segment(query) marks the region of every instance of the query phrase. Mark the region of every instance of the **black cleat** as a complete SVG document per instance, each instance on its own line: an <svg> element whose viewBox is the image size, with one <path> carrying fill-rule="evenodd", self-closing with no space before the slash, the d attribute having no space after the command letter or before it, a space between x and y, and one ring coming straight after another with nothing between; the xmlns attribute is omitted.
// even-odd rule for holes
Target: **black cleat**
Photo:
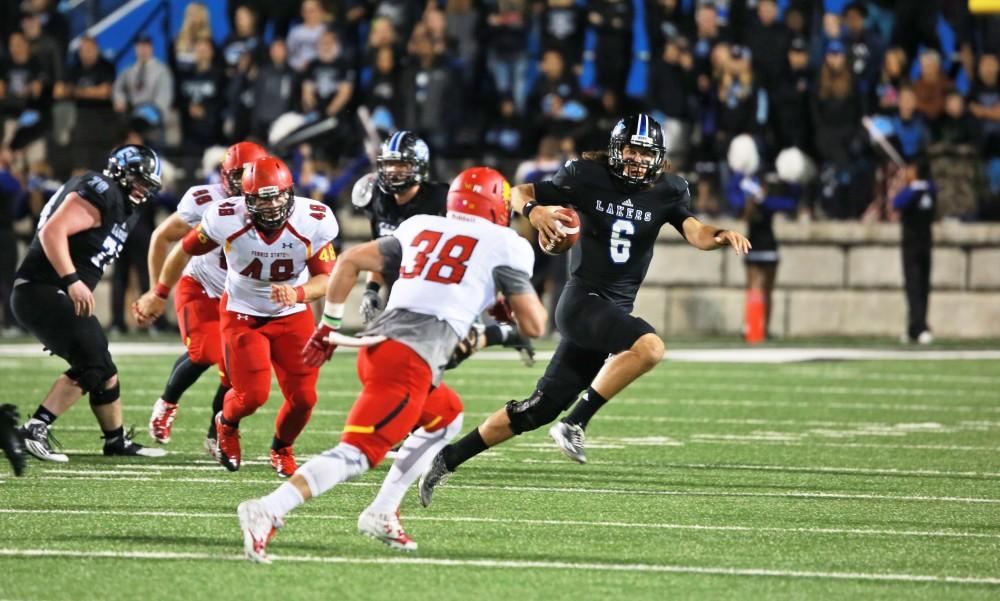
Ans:
<svg viewBox="0 0 1000 601"><path fill-rule="evenodd" d="M32 455L40 460L61 463L69 462L67 455L53 451L53 443L56 447L61 448L59 441L51 434L49 426L40 420L32 418L23 426L19 430L19 434L24 443L24 448Z"/></svg>
<svg viewBox="0 0 1000 601"><path fill-rule="evenodd" d="M26 454L21 434L17 425L20 418L16 406L9 404L0 405L0 447L10 462L15 475L20 477L24 472L26 461Z"/></svg>
<svg viewBox="0 0 1000 601"><path fill-rule="evenodd" d="M420 501L423 507L429 507L431 503L434 490L436 486L444 484L453 472L446 467L442 451L435 456L427 470L421 475L419 483L419 493Z"/></svg>
<svg viewBox="0 0 1000 601"><path fill-rule="evenodd" d="M165 450L159 448L147 447L134 442L132 439L134 435L134 429L131 429L121 437L117 437L110 439L105 439L103 450L104 456L129 456L152 457L162 457L167 454Z"/></svg>

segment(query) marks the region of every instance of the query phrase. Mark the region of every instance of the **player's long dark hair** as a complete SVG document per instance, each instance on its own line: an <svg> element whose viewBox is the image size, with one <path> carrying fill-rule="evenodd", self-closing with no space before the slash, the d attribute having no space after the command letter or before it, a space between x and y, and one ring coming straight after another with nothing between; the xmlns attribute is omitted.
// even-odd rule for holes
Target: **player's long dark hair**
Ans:
<svg viewBox="0 0 1000 601"><path fill-rule="evenodd" d="M607 150L598 150L594 151L585 151L581 153L581 159L596 162L604 165L608 165L609 153ZM663 163L662 172L668 172L672 171L672 165L669 158L665 158Z"/></svg>

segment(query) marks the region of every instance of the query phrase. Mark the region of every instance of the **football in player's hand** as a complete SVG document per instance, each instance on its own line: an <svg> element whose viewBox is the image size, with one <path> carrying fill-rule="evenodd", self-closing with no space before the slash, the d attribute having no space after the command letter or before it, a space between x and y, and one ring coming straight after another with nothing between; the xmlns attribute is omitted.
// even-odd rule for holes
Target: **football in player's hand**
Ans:
<svg viewBox="0 0 1000 601"><path fill-rule="evenodd" d="M560 241L549 241L549 244L545 244L541 233L539 233L539 246L544 253L552 255L558 255L566 252L578 241L580 234L580 220L576 211L570 208L561 207L554 212L571 217L569 222L557 221L557 226L564 236Z"/></svg>

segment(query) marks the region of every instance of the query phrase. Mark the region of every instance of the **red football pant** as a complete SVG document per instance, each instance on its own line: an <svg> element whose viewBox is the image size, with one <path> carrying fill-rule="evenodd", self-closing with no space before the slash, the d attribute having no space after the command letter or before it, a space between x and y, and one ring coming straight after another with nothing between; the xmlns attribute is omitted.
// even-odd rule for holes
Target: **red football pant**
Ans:
<svg viewBox="0 0 1000 601"><path fill-rule="evenodd" d="M317 400L316 386L319 371L302 363L301 352L312 334L314 324L311 309L269 320L227 311L222 312L221 320L226 370L232 385L224 400L223 416L227 421L235 423L252 414L267 401L270 391L272 365L285 400L276 419L276 438L291 445L308 422ZM224 308L228 298L224 295L221 302Z"/></svg>
<svg viewBox="0 0 1000 601"><path fill-rule="evenodd" d="M459 395L443 383L432 391L432 373L426 362L409 347L395 340L388 340L377 345L360 349L356 367L363 387L349 414L341 440L358 448L365 454L372 469L381 462L388 451L403 440L415 427L423 427L428 431L436 431L449 425L463 409Z"/></svg>
<svg viewBox="0 0 1000 601"><path fill-rule="evenodd" d="M222 343L220 327L220 309L219 298L210 298L201 283L193 277L186 275L180 279L175 292L174 303L179 329L189 357L194 364L211 365L222 363Z"/></svg>

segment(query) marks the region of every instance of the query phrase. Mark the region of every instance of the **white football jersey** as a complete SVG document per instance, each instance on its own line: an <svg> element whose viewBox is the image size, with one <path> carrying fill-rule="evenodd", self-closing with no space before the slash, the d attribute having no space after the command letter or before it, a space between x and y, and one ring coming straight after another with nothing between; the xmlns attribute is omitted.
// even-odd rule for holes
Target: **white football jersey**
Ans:
<svg viewBox="0 0 1000 601"><path fill-rule="evenodd" d="M224 291L227 271L220 247L206 254L193 257L189 262L184 271L184 275L189 275L201 283L210 298L220 298ZM201 185L190 187L180 201L177 207L177 214L192 228L196 227L201 222L206 211L220 201L225 200L227 196L221 183Z"/></svg>
<svg viewBox="0 0 1000 601"><path fill-rule="evenodd" d="M201 233L222 247L228 268L225 290L228 295L227 310L256 316L275 317L301 312L307 308L303 302L286 308L270 300L271 283L300 285L310 278L307 261L326 247L339 233L338 223L331 209L321 203L307 198L295 197L293 210L288 220L282 227L266 236L253 225L242 197L235 197L216 204L211 211L206 212L201 225ZM322 257L327 260L333 260L331 248L329 257Z"/></svg>
<svg viewBox="0 0 1000 601"><path fill-rule="evenodd" d="M425 215L418 215L405 220L391 235L400 241L402 248L400 274L391 291L386 308L387 313L394 309L402 309L433 316L448 322L459 337L465 337L473 323L482 312L495 303L497 292L494 279L494 270L499 267L508 267L532 275L534 254L530 244L510 228L498 226L484 219L469 216L460 218Z"/></svg>

